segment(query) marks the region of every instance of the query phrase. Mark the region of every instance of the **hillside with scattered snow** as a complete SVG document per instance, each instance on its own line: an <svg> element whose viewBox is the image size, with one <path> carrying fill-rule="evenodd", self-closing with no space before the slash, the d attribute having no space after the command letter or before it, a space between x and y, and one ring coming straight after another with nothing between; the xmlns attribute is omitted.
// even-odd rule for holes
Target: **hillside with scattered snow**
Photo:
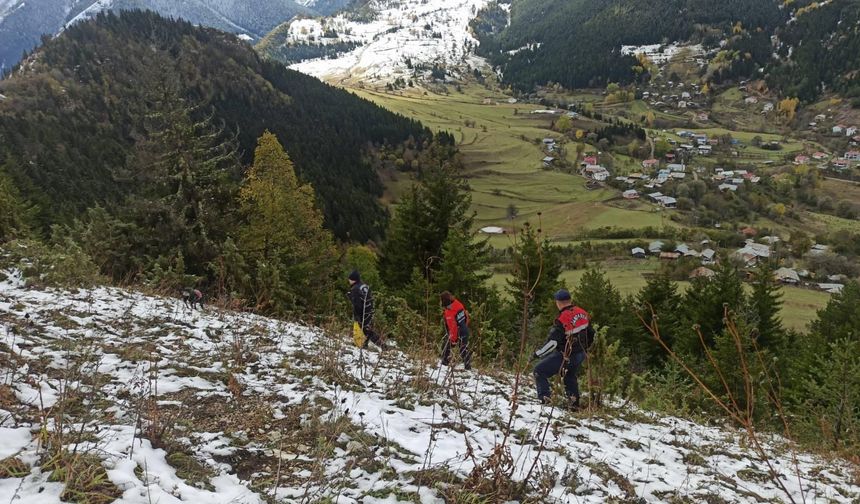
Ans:
<svg viewBox="0 0 860 504"><path fill-rule="evenodd" d="M343 13L333 17L295 20L289 25L288 34L281 43L288 44L313 44L356 43L359 47L332 58L320 58L295 64L290 67L332 82L388 83L398 78L409 79L415 74L428 74L433 65L448 67L456 73L467 67L482 67L487 64L473 53L477 41L470 32L469 23L489 0L428 0L424 1L372 0L363 9L374 14L371 19L358 17L353 13Z"/></svg>
<svg viewBox="0 0 860 504"><path fill-rule="evenodd" d="M784 500L737 432L629 409L610 415L569 414L536 405L528 376L513 421L507 450L498 451L511 411L512 377L427 367L398 352L358 352L345 336L248 314L216 310L188 311L179 301L111 288L82 289L74 291L27 288L16 274L4 273L0 279L0 502L55 503L87 491L99 491L124 503L202 503L318 502L328 496L342 503L448 502L454 489L485 487L491 459L520 482L538 455L539 438L549 419L546 449L540 454L530 493L545 502L667 502L770 502ZM806 502L857 502L860 493L846 466L801 454L798 461ZM788 451L776 441L770 447L785 484L800 502L802 492ZM86 468L90 486L69 475L68 467Z"/></svg>

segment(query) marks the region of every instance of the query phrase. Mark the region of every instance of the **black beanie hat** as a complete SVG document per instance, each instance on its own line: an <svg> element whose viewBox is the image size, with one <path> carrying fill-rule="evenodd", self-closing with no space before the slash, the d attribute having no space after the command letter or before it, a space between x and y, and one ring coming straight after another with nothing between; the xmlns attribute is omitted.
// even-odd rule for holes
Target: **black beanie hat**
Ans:
<svg viewBox="0 0 860 504"><path fill-rule="evenodd" d="M358 271L354 270L349 274L348 279L353 281L355 282L359 282L360 280L360 275Z"/></svg>

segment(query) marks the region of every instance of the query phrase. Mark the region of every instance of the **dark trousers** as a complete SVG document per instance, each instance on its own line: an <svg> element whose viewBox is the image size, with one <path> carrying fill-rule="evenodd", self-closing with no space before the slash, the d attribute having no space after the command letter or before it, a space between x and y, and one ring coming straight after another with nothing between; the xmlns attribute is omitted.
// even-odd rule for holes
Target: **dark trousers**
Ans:
<svg viewBox="0 0 860 504"><path fill-rule="evenodd" d="M565 364L562 352L555 351L538 362L534 369L534 374L536 383L538 398L541 400L549 399L551 392L549 378L564 371L564 378L563 379L566 391L568 397L578 400L580 396L577 377L577 374L582 364L586 358L586 354L582 352L573 353Z"/></svg>
<svg viewBox="0 0 860 504"><path fill-rule="evenodd" d="M363 348L367 348L368 344L372 342L381 348L382 344L381 339L371 326L368 325L362 328L362 330L366 337Z"/></svg>
<svg viewBox="0 0 860 504"><path fill-rule="evenodd" d="M468 348L468 336L460 336L456 345L458 343L460 355L466 369L471 369L471 352ZM452 344L449 338L446 338L443 348L441 360L442 364L447 366L449 363Z"/></svg>

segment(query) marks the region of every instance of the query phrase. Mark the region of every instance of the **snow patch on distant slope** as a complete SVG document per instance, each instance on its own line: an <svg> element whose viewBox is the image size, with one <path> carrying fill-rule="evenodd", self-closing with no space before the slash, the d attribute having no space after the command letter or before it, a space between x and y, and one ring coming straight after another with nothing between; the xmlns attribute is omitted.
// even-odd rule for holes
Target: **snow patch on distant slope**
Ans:
<svg viewBox="0 0 860 504"><path fill-rule="evenodd" d="M0 0L0 23L10 14L16 10L24 6L25 2L21 0Z"/></svg>
<svg viewBox="0 0 860 504"><path fill-rule="evenodd" d="M478 42L469 31L469 23L481 9L487 5L488 0L414 0L398 1L372 0L368 5L368 9L378 13L373 21L354 21L346 13L327 18L296 20L290 25L288 43L327 44L337 42L354 42L362 45L333 59L317 59L294 64L291 68L328 80L375 82L390 82L399 77L409 79L415 67L431 67L434 63L451 67L484 66L485 62L473 53Z"/></svg>

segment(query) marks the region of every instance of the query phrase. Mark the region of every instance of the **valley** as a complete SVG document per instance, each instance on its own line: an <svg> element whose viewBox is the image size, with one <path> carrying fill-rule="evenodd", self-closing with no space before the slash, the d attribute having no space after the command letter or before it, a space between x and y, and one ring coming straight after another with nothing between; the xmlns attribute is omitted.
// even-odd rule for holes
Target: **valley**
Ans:
<svg viewBox="0 0 860 504"><path fill-rule="evenodd" d="M601 264L609 279L624 294L633 294L644 286L648 278L665 266L656 258L641 262L629 256L630 247L646 245L667 228L697 227L678 210L665 208L643 197L628 201L621 196L625 188L601 184L592 187L576 168L548 169L541 163L546 154L542 142L544 138L558 139L569 159L584 159L594 147L552 129L561 114L533 113L545 107L537 103L520 102L494 87L471 82L443 87L417 88L392 91L385 88L354 87L349 90L394 112L419 119L425 125L455 134L465 167L465 175L470 185L477 228L496 227L515 233L524 222L540 223L544 237L559 246L575 246L583 244L615 245L611 260L593 258L589 264ZM716 96L709 110L695 112L712 116L690 132L717 137L727 134L746 145L734 159L700 157L695 161L709 168L722 163L757 167L763 177L777 172L799 153L826 149L811 139L786 137L783 129L744 102L744 94L732 88ZM803 209L792 220L775 219L767 215L721 223L728 229L766 228L787 238L799 232L815 237L841 231L860 232L858 221L820 213L817 209ZM629 103L605 105L605 92L584 90L563 95L548 90L544 98L588 104L605 116L621 119L651 114L667 123L686 124L691 120L685 111L657 110L640 98ZM805 288L785 286L782 318L787 327L803 331L831 296L812 286ZM382 175L386 187L385 202L396 205L398 197L413 183L411 174L390 170ZM821 178L820 192L838 200L860 190L860 185L838 178ZM625 153L611 152L612 176L623 176L642 171L641 162ZM516 238L508 234L484 234L494 248L502 250L512 246ZM646 127L649 138L666 138L680 144L684 139L670 131ZM568 285L575 285L585 269L575 269L562 274ZM770 151L750 144L759 142L781 142L780 151ZM626 231L626 239L604 238L605 233ZM503 288L505 274L497 274L493 283ZM704 235L709 231L701 227L692 234ZM686 289L689 282L679 281L680 288Z"/></svg>

